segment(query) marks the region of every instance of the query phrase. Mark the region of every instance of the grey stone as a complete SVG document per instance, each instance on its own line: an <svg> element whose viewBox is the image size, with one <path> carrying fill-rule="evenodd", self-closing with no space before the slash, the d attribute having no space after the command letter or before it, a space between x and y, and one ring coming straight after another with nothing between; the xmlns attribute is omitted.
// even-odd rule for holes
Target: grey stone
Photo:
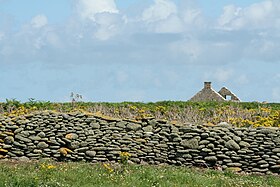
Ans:
<svg viewBox="0 0 280 187"><path fill-rule="evenodd" d="M139 124L132 123L128 123L126 128L130 130L136 131L140 129L141 129L141 125Z"/></svg>
<svg viewBox="0 0 280 187"><path fill-rule="evenodd" d="M23 131L25 129L21 128L19 128L15 130L14 133L15 134L17 134Z"/></svg>
<svg viewBox="0 0 280 187"><path fill-rule="evenodd" d="M199 143L199 144L204 145L209 144L211 142L207 140L201 140Z"/></svg>
<svg viewBox="0 0 280 187"><path fill-rule="evenodd" d="M212 152L212 150L207 148L203 148L202 151L208 153Z"/></svg>
<svg viewBox="0 0 280 187"><path fill-rule="evenodd" d="M209 156L204 158L206 159L204 160L208 161L213 162L217 161L217 157L215 156Z"/></svg>
<svg viewBox="0 0 280 187"><path fill-rule="evenodd" d="M14 151L10 151L16 155L23 156L25 154L23 153L25 152L16 150Z"/></svg>
<svg viewBox="0 0 280 187"><path fill-rule="evenodd" d="M235 150L240 150L240 146L233 140L229 140L229 141L225 143L225 146L230 149Z"/></svg>
<svg viewBox="0 0 280 187"><path fill-rule="evenodd" d="M16 141L14 141L13 144L14 145L21 148L25 149L27 146L24 144L22 144Z"/></svg>
<svg viewBox="0 0 280 187"><path fill-rule="evenodd" d="M90 157L95 157L96 156L96 152L94 151L86 151L86 155Z"/></svg>
<svg viewBox="0 0 280 187"><path fill-rule="evenodd" d="M18 157L17 160L21 162L27 162L31 160L29 158L25 156L20 156L22 157Z"/></svg>
<svg viewBox="0 0 280 187"><path fill-rule="evenodd" d="M275 148L271 151L275 153L280 153L280 148Z"/></svg>
<svg viewBox="0 0 280 187"><path fill-rule="evenodd" d="M195 138L187 140L182 140L181 143L181 145L187 148L194 149L198 149L199 148L199 144L197 139Z"/></svg>
<svg viewBox="0 0 280 187"><path fill-rule="evenodd" d="M38 137L44 138L45 137L45 133L44 132L40 132L40 134L39 132L37 136L40 136Z"/></svg>
<svg viewBox="0 0 280 187"><path fill-rule="evenodd" d="M150 124L149 126L143 127L143 131L146 132L153 132L153 128Z"/></svg>
<svg viewBox="0 0 280 187"><path fill-rule="evenodd" d="M242 147L249 147L251 145L249 143L242 141L238 143L240 144L239 145Z"/></svg>
<svg viewBox="0 0 280 187"><path fill-rule="evenodd" d="M46 148L50 146L46 143L44 142L39 142L37 146L37 148L41 149L45 149Z"/></svg>
<svg viewBox="0 0 280 187"><path fill-rule="evenodd" d="M22 141L26 143L32 142L30 139L23 137L19 135L15 135L15 139L18 140Z"/></svg>
<svg viewBox="0 0 280 187"><path fill-rule="evenodd" d="M41 137L37 136L31 136L28 138L34 141L40 141L41 139Z"/></svg>
<svg viewBox="0 0 280 187"><path fill-rule="evenodd" d="M227 163L227 166L232 167L241 167L243 165L240 163Z"/></svg>
<svg viewBox="0 0 280 187"><path fill-rule="evenodd" d="M100 129L100 124L98 123L93 122L89 125L94 129Z"/></svg>

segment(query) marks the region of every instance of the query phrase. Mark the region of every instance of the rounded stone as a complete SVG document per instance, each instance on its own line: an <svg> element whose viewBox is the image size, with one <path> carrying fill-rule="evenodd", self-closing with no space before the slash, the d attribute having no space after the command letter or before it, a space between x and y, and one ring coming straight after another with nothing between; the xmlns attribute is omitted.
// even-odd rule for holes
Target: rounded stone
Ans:
<svg viewBox="0 0 280 187"><path fill-rule="evenodd" d="M4 140L5 144L13 144L14 140L15 139L11 136L7 136L7 138L6 136Z"/></svg>
<svg viewBox="0 0 280 187"><path fill-rule="evenodd" d="M40 132L39 134L38 132L38 136L42 138L46 136L44 132Z"/></svg>
<svg viewBox="0 0 280 187"><path fill-rule="evenodd" d="M45 149L46 148L50 146L46 143L44 142L39 142L37 146L37 148L41 149Z"/></svg>
<svg viewBox="0 0 280 187"><path fill-rule="evenodd" d="M86 151L86 155L90 157L94 157L96 154L96 152L94 151Z"/></svg>

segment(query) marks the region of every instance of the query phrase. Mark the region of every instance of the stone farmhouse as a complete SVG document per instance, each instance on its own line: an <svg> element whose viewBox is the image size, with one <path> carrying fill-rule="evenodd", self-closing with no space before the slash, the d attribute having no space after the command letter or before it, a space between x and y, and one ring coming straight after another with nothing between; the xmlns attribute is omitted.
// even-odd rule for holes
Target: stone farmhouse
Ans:
<svg viewBox="0 0 280 187"><path fill-rule="evenodd" d="M218 92L215 91L211 86L211 82L204 82L204 88L192 97L189 101L197 102L198 101L217 101L222 102L227 101L240 102L240 99L226 87L222 87L220 91Z"/></svg>

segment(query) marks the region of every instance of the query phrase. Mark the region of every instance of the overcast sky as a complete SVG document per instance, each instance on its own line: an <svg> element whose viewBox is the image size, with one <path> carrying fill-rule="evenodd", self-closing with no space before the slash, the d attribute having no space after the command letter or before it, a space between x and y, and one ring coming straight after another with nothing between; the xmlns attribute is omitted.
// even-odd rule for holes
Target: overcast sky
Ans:
<svg viewBox="0 0 280 187"><path fill-rule="evenodd" d="M213 88L218 91L222 86L226 86L244 101L259 101L280 102L280 0L274 0L99 0L0 0L0 101L14 98L23 102L31 98L38 100L63 102L70 101L70 92L82 94L84 101L103 101L107 102L181 100L186 101L202 88L204 81L212 81Z"/></svg>

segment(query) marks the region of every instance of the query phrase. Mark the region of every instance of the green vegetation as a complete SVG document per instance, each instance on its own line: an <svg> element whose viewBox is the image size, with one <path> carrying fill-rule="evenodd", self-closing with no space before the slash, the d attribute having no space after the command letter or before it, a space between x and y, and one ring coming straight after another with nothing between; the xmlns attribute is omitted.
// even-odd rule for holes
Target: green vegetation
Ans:
<svg viewBox="0 0 280 187"><path fill-rule="evenodd" d="M215 125L221 122L227 122L238 127L258 127L262 126L267 127L280 127L280 103L262 103L252 102L248 103L224 102L194 102L172 101L164 101L153 103L130 102L114 103L108 103L78 102L77 99L73 99L72 102L64 103L55 103L40 101L36 101L31 98L28 102L22 103L16 100L7 100L3 103L0 103L0 114L8 116L18 116L35 111L50 110L60 112L71 112L76 111L90 113L95 113L97 112L107 116L118 118L126 118L138 120L152 117L167 120L176 123L183 123L202 124Z"/></svg>
<svg viewBox="0 0 280 187"><path fill-rule="evenodd" d="M128 165L125 170L117 170L118 164L109 164L71 163L39 162L26 163L12 162L0 162L0 186L15 187L34 187L38 186L59 187L61 186L66 187L78 186L82 187L101 186L115 186L128 187L135 186L140 187L145 186L149 187L154 186L187 186L194 187L199 186L203 187L208 186L208 187L215 186L236 187L234 186L253 187L280 186L280 178L276 176L237 175L230 172L221 172L212 170L192 169L182 167L158 166ZM108 171L108 167L114 168Z"/></svg>

